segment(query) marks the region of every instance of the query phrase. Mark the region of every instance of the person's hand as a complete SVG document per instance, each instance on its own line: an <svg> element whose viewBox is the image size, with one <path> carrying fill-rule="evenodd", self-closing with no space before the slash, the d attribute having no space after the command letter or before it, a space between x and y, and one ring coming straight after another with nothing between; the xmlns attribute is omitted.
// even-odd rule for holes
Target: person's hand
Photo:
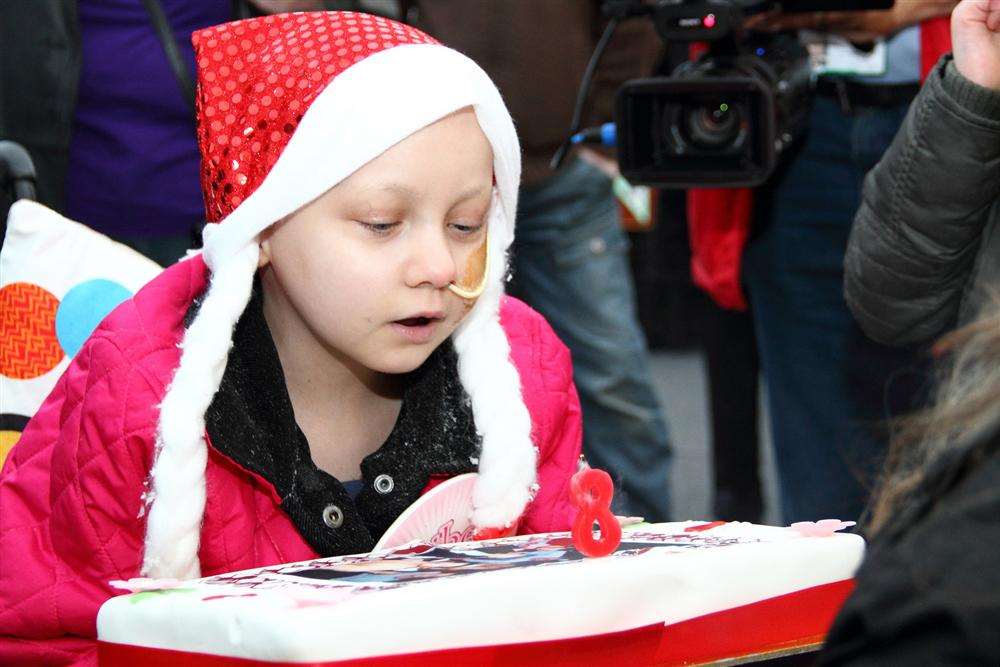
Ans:
<svg viewBox="0 0 1000 667"><path fill-rule="evenodd" d="M952 14L951 27L955 66L962 75L971 81L986 88L1000 90L1000 0L963 0Z"/></svg>
<svg viewBox="0 0 1000 667"><path fill-rule="evenodd" d="M804 29L837 34L855 43L864 43L888 36L905 28L931 18L949 15L959 0L897 0L890 10L856 11L829 11L785 14L776 11L752 17L743 26L750 30L775 31Z"/></svg>

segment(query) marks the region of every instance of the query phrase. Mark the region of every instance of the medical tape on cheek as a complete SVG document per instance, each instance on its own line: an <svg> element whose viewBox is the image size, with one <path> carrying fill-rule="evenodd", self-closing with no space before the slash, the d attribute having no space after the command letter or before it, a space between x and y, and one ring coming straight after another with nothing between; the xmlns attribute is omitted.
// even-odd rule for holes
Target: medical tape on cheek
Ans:
<svg viewBox="0 0 1000 667"><path fill-rule="evenodd" d="M474 299L479 297L485 289L489 273L489 262L490 258L489 245L489 229L487 235L480 247L476 249L468 259L459 283L452 283L447 286L452 292L464 299ZM466 287L475 280L477 275L479 277L478 284Z"/></svg>
<svg viewBox="0 0 1000 667"><path fill-rule="evenodd" d="M458 282L449 284L448 288L459 297L469 300L478 298L485 290L488 280L491 256L490 249L490 234L500 231L491 229L495 225L503 223L499 220L501 210L498 191L494 187L486 234L483 243L472 254L468 259Z"/></svg>

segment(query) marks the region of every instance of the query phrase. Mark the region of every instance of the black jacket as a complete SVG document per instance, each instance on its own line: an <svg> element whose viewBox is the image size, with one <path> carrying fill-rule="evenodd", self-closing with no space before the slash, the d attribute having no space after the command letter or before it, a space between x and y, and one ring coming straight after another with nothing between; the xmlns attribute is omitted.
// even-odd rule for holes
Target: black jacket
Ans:
<svg viewBox="0 0 1000 667"><path fill-rule="evenodd" d="M864 330L875 340L890 344L928 341L973 318L986 296L985 287L1000 287L1000 102L1000 93L973 84L958 73L948 55L933 71L912 106L890 149L865 180L862 203L855 219L845 261L845 294L847 303Z"/></svg>
<svg viewBox="0 0 1000 667"><path fill-rule="evenodd" d="M819 663L826 665L1000 665L1000 434L995 426L985 436L963 448L954 448L931 465L923 484L905 508L876 536L856 577L856 589L834 622Z"/></svg>
<svg viewBox="0 0 1000 667"><path fill-rule="evenodd" d="M459 380L456 353L450 340L438 347L422 366L407 375L401 412L384 445L361 461L362 491L353 499L340 481L314 465L308 441L297 424L278 355L263 313L263 296L257 282L251 300L235 327L232 347L220 386L206 414L206 427L213 446L245 468L270 481L281 498L281 506L304 537L322 557L369 552L394 520L419 497L433 475L449 476L476 471L482 442L476 430L469 399ZM331 504L342 510L342 524L334 531L324 524L324 509ZM392 484L379 490L378 478L387 476ZM187 315L190 322L201 305L197 301Z"/></svg>
<svg viewBox="0 0 1000 667"><path fill-rule="evenodd" d="M62 210L64 193L63 184L67 168L81 62L81 47L75 0L32 0L28 2L0 2L0 139L14 140L27 148L35 164L38 177L36 183L38 199L51 208Z"/></svg>

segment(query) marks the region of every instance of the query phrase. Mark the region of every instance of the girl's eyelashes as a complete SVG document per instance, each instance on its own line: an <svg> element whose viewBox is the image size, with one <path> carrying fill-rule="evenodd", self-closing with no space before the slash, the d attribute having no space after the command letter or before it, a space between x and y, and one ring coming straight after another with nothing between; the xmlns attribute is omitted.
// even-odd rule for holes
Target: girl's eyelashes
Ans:
<svg viewBox="0 0 1000 667"><path fill-rule="evenodd" d="M478 232L484 228L485 224L484 222L480 222L476 223L467 224L463 223L451 223L450 227L456 231L459 235L468 237L475 236Z"/></svg>
<svg viewBox="0 0 1000 667"><path fill-rule="evenodd" d="M388 236L401 222L369 222L358 220L357 223L376 236Z"/></svg>
<svg viewBox="0 0 1000 667"><path fill-rule="evenodd" d="M371 222L363 220L355 220L354 222L362 227L368 232L379 237L385 237L391 235L402 223L401 221L381 222ZM454 231L460 238L468 238L475 237L479 232L485 228L485 221L481 222L457 222L449 223L448 227Z"/></svg>

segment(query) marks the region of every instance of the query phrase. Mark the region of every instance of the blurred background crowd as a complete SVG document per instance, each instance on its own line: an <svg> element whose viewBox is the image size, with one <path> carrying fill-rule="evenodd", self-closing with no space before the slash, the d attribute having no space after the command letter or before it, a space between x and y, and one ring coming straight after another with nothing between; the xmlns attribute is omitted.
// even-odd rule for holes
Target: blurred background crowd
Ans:
<svg viewBox="0 0 1000 667"><path fill-rule="evenodd" d="M516 121L525 160L509 291L542 312L572 352L585 426L584 452L591 465L609 470L617 482L617 512L657 520L698 517L781 522L828 517L861 518L885 456L893 418L927 404L930 388L929 343L958 320L939 309L940 327L895 329L854 317L873 295L860 268L864 251L847 249L867 176L891 146L924 79L949 45L947 21L956 1L912 0L883 11L757 15L744 28L766 34L782 31L839 38L865 57L876 43L884 61L878 71L821 71L808 107L807 130L784 151L775 174L754 190L621 188L612 151L579 147L555 171L549 163L571 130L581 80L608 21L598 1L546 0L36 0L0 6L0 34L5 56L0 66L0 138L24 145L35 165L38 201L167 265L199 243L203 214L193 113L193 30L228 20L279 11L349 9L404 19L476 60L496 82ZM590 128L612 120L616 93L625 81L670 72L693 55L688 44L662 41L649 21L627 21L618 26L599 59L575 125ZM894 202L866 202L861 233L879 237L866 220ZM858 269L844 297L845 258ZM706 250L707 242L728 250L723 260ZM722 230L706 241L704 229Z"/></svg>
<svg viewBox="0 0 1000 667"><path fill-rule="evenodd" d="M799 130L776 136L777 167L735 188L693 178L686 188L636 186L624 180L622 156L593 140L615 116L616 97L626 81L683 70L702 50L696 42L661 38L651 20L623 20L609 31L609 14L665 3L585 0L8 0L0 5L0 147L4 161L3 221L14 197L27 195L166 266L200 243L204 212L194 114L192 31L232 19L285 11L332 9L374 13L411 23L476 61L496 83L515 121L524 156L509 291L542 313L571 351L584 422L584 457L615 478L615 512L655 521L702 518L776 523L833 518L858 521L872 543L854 595L835 625L825 660L837 662L859 656L876 664L923 664L927 647L948 656L950 637L961 635L970 654L997 657L998 456L1000 240L1000 1L900 0L873 11L756 12L734 30L765 40L789 37L809 53L808 95L782 111L799 119ZM739 125L725 102L699 118L702 146ZM0 462L29 416L3 415ZM889 646L894 660L878 662L879 649ZM704 15L707 30L724 16ZM585 129L580 144L568 137Z"/></svg>

